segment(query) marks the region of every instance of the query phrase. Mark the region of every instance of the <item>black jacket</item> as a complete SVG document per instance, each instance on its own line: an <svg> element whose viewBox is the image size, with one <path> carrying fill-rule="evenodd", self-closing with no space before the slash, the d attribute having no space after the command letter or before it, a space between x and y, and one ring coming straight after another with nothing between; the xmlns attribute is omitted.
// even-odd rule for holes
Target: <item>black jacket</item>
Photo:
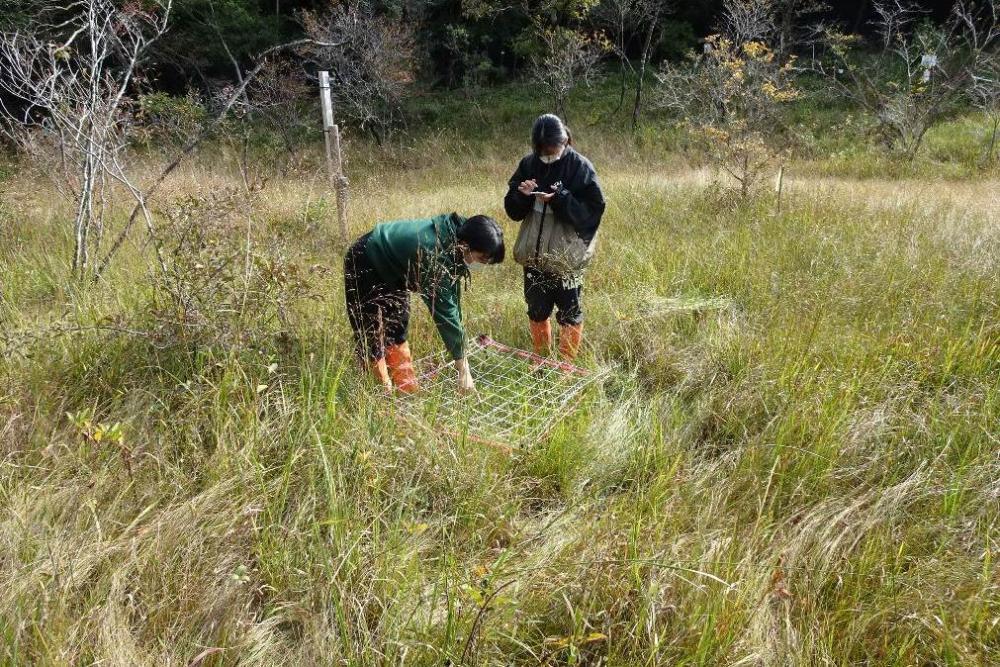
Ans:
<svg viewBox="0 0 1000 667"><path fill-rule="evenodd" d="M509 182L509 189L504 200L505 209L509 217L516 221L525 220L532 208L535 198L519 193L518 187L522 181L536 179L538 191L550 192L553 184L560 184L551 203L552 212L560 219L571 224L582 239L589 243L596 234L606 207L606 203L593 166L589 160L568 146L559 161L546 165L534 154L529 154L522 159Z"/></svg>

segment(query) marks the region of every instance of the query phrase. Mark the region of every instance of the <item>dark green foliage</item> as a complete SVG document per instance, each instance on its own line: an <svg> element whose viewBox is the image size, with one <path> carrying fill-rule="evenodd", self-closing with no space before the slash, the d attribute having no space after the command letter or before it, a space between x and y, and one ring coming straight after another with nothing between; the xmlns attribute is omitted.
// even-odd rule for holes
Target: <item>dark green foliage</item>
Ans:
<svg viewBox="0 0 1000 667"><path fill-rule="evenodd" d="M261 0L186 0L175 4L171 30L160 44L161 65L165 68L176 68L184 78L204 81L207 77L237 80L233 59L242 66L254 55L268 47L288 39L298 31L289 14L281 13L265 12Z"/></svg>
<svg viewBox="0 0 1000 667"><path fill-rule="evenodd" d="M32 17L36 16L45 3L41 0L0 0L0 17L2 17L2 21L0 25L7 27L19 28L27 25Z"/></svg>
<svg viewBox="0 0 1000 667"><path fill-rule="evenodd" d="M374 13L416 26L426 82L451 88L487 85L519 78L526 68L540 28L561 25L592 32L598 28L589 12L593 4L582 0L546 0L536 3L515 3L484 0L174 0L170 32L158 45L156 88L177 94L192 86L206 90L213 82L238 80L237 65L243 69L263 49L303 36L299 17L302 11L323 12L334 6L355 2L370 8ZM653 55L653 62L678 58L697 44L700 37L717 30L721 0L695 3L674 1L663 24L658 48ZM0 0L0 28L24 28L44 9L52 10L53 3L45 0ZM860 0L833 4L822 18L842 24L851 31L867 31L871 10L870 3ZM627 40L629 57L638 57L643 35L638 33ZM932 10L936 3L925 3Z"/></svg>
<svg viewBox="0 0 1000 667"><path fill-rule="evenodd" d="M654 55L654 60L678 60L691 50L698 46L699 38L693 24L687 21L679 20L665 20L662 26L659 47Z"/></svg>

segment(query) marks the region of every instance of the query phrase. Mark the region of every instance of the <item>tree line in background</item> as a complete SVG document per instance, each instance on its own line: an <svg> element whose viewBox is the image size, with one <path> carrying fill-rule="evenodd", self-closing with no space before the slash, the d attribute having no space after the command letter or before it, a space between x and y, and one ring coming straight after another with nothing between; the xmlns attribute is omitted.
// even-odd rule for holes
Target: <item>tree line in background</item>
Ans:
<svg viewBox="0 0 1000 667"><path fill-rule="evenodd" d="M153 95L147 109L155 115L185 95L210 101L227 88L243 84L244 70L256 65L262 53L324 33L342 33L346 47L335 50L297 49L284 53L287 66L271 89L290 88L314 78L317 67L331 69L345 115L381 141L405 120L399 105L404 94L419 88L473 88L532 77L551 94L555 111L568 116L567 102L576 86L593 82L598 64L616 63L620 83L615 114L627 108L635 127L643 110L652 64L681 62L730 24L734 11L761 15L768 24L766 39L779 60L829 47L816 32L816 26L835 26L842 34L854 36L856 51L887 49L878 43L888 10L907 16L904 27L943 25L954 19L948 3L857 0L829 4L823 0L710 0L702 3L677 0L543 0L539 2L494 0L186 0L170 3L168 27L142 52L141 77L131 78L132 95ZM75 14L88 11L89 0L3 0L0 27L6 34L34 34L54 43L69 37ZM163 3L152 0L118 0L101 4L125 14L163 11ZM17 95L0 89L0 101L15 109L27 103ZM965 13L973 15L991 2L969 1Z"/></svg>
<svg viewBox="0 0 1000 667"><path fill-rule="evenodd" d="M410 26L423 57L421 74L429 84L457 87L471 82L490 83L515 78L537 49L538 29L566 25L613 32L616 51L637 59L649 41L655 59L680 57L703 36L716 30L724 14L722 0L660 2L620 0L552 0L509 2L494 0L387 0L357 3L365 12ZM302 13L327 11L333 3L328 0L184 0L173 5L170 29L157 44L154 56L158 87L170 93L182 93L191 86L216 84L219 79L233 79L232 59L244 66L265 48L303 36ZM817 8L824 19L840 22L851 32L866 32L875 12L870 0L849 0ZM37 16L57 5L72 6L72 2L59 3L52 0L2 0L0 12L5 29L30 26ZM791 32L795 13L814 3L809 0L793 0L780 3L782 31ZM933 18L942 18L935 2L926 4ZM651 22L645 20L651 11L656 16ZM136 0L135 6L150 4Z"/></svg>
<svg viewBox="0 0 1000 667"><path fill-rule="evenodd" d="M529 78L547 91L558 114L569 116L572 91L610 73L616 77L614 114L625 112L634 128L648 106L667 112L715 164L733 176L744 199L758 190L764 174L788 157L796 142L784 119L784 107L805 97L846 100L869 118L879 143L912 160L931 126L974 104L983 111L992 129L985 158L992 162L1000 123L997 50L1000 31L995 0L958 0L944 12L897 0L828 4L818 0L725 0L687 4L677 0L574 0L514 3L486 0L412 2L193 0L6 0L0 38L0 131L49 175L75 206L73 270L79 275L101 274L134 226L145 227L165 273L168 262L149 202L169 174L210 135L241 143L245 158L251 128L267 121L291 153L295 106L313 98L315 72L330 70L339 116L383 143L406 126L405 100L414 91L430 87L471 88ZM143 141L176 146L176 153L153 180L141 183L126 152ZM129 218L105 241L107 193L121 187L135 202Z"/></svg>

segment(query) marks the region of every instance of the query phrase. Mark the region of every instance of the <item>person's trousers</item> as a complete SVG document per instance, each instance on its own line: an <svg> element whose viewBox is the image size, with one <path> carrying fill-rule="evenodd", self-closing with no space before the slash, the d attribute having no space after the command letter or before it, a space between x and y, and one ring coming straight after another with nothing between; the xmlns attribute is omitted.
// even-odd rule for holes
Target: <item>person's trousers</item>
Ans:
<svg viewBox="0 0 1000 667"><path fill-rule="evenodd" d="M559 326L580 325L583 320L581 301L582 285L576 276L564 276L526 267L524 271L524 297L527 305L529 319L535 322L542 322L549 319L554 309L557 310L556 318Z"/></svg>
<svg viewBox="0 0 1000 667"><path fill-rule="evenodd" d="M344 264L345 294L348 314L355 337L358 355L363 359L377 360L385 357L387 347L405 343L409 321L409 292L405 289L395 289L385 284L366 255L365 248L370 235L366 234L357 240L347 251Z"/></svg>

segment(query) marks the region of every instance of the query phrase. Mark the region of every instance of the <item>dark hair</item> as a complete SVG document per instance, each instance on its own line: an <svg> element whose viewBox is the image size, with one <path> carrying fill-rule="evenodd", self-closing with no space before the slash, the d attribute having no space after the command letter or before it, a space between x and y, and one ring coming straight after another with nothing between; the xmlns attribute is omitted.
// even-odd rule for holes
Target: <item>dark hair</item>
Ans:
<svg viewBox="0 0 1000 667"><path fill-rule="evenodd" d="M572 137L569 129L558 116L551 114L545 114L538 117L533 124L531 134L531 142L535 152L546 146L556 146L564 144L572 144Z"/></svg>
<svg viewBox="0 0 1000 667"><path fill-rule="evenodd" d="M476 215L469 218L458 228L456 236L457 240L466 244L471 251L480 252L486 255L488 264L501 264L505 257L505 249L503 232L497 221L487 215Z"/></svg>

